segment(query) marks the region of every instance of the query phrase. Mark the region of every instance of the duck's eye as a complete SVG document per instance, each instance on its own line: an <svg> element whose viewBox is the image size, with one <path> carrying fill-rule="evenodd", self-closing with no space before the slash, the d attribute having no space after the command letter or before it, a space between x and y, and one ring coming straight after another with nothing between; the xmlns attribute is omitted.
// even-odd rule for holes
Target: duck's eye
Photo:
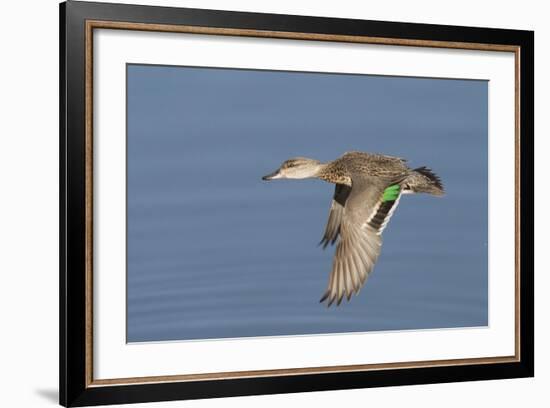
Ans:
<svg viewBox="0 0 550 408"><path fill-rule="evenodd" d="M295 165L295 163L293 162L290 162L286 163L285 167L287 168L294 167Z"/></svg>

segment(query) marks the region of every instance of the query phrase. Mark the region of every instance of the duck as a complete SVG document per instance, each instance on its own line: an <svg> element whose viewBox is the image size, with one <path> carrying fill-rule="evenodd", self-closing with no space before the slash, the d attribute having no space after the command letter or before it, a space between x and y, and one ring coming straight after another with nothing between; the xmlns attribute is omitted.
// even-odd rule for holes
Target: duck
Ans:
<svg viewBox="0 0 550 408"><path fill-rule="evenodd" d="M332 161L326 163L306 157L297 157L286 160L273 172L262 177L265 182L282 179L308 179L315 178L334 184L335 188L323 236L319 244L323 249L336 244L336 248L326 290L320 299L321 303L326 302L328 308L333 304L340 305L344 297L348 301L361 290L372 271L380 255L382 243L382 234L399 203L402 195L422 193L440 197L445 193L441 179L428 167L409 168L404 158L374 153L351 151Z"/></svg>

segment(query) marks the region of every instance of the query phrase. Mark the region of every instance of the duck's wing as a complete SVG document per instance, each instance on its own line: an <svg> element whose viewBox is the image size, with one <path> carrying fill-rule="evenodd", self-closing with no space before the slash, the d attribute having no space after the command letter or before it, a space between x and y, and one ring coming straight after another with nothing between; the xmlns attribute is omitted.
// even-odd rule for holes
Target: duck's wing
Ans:
<svg viewBox="0 0 550 408"><path fill-rule="evenodd" d="M327 289L320 302L327 300L329 307L334 301L339 305L344 297L349 300L353 294L357 294L372 271L380 253L382 243L381 234L398 204L401 193L401 187L399 182L364 178L354 178L352 187L344 207L341 211L339 228L340 240L337 246Z"/></svg>
<svg viewBox="0 0 550 408"><path fill-rule="evenodd" d="M323 236L319 244L326 248L329 244L333 245L336 241L340 232L340 226L345 204L351 191L351 187L343 184L336 184L328 219Z"/></svg>

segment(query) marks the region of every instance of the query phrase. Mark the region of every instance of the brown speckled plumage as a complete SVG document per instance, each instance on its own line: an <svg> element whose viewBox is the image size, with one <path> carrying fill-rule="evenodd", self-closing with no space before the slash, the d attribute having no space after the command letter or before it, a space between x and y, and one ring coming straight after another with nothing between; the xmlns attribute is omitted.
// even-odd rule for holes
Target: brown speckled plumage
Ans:
<svg viewBox="0 0 550 408"><path fill-rule="evenodd" d="M405 164L405 160L390 156L355 151L346 153L339 158L331 162L326 163L317 177L333 184L343 184L351 186L351 179L352 174L364 174L365 176L374 177L395 178L408 173L409 169Z"/></svg>

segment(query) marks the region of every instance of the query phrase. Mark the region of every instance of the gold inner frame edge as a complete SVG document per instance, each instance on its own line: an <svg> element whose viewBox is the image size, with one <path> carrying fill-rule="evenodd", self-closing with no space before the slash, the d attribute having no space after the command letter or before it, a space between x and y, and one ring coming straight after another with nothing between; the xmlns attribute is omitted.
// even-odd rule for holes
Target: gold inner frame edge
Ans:
<svg viewBox="0 0 550 408"><path fill-rule="evenodd" d="M520 164L520 46L512 45L423 40L294 32L173 25L95 20L86 20L85 31L85 202L85 307L86 311L85 322L86 337L85 352L85 387L92 387L154 383L182 382L277 376L382 370L481 364L510 363L521 361L520 348ZM95 28L141 31L198 34L320 41L439 48L505 52L513 52L515 60L515 297L515 352L513 356L470 358L404 362L292 368L280 369L206 373L195 374L97 379L93 379L93 32Z"/></svg>

